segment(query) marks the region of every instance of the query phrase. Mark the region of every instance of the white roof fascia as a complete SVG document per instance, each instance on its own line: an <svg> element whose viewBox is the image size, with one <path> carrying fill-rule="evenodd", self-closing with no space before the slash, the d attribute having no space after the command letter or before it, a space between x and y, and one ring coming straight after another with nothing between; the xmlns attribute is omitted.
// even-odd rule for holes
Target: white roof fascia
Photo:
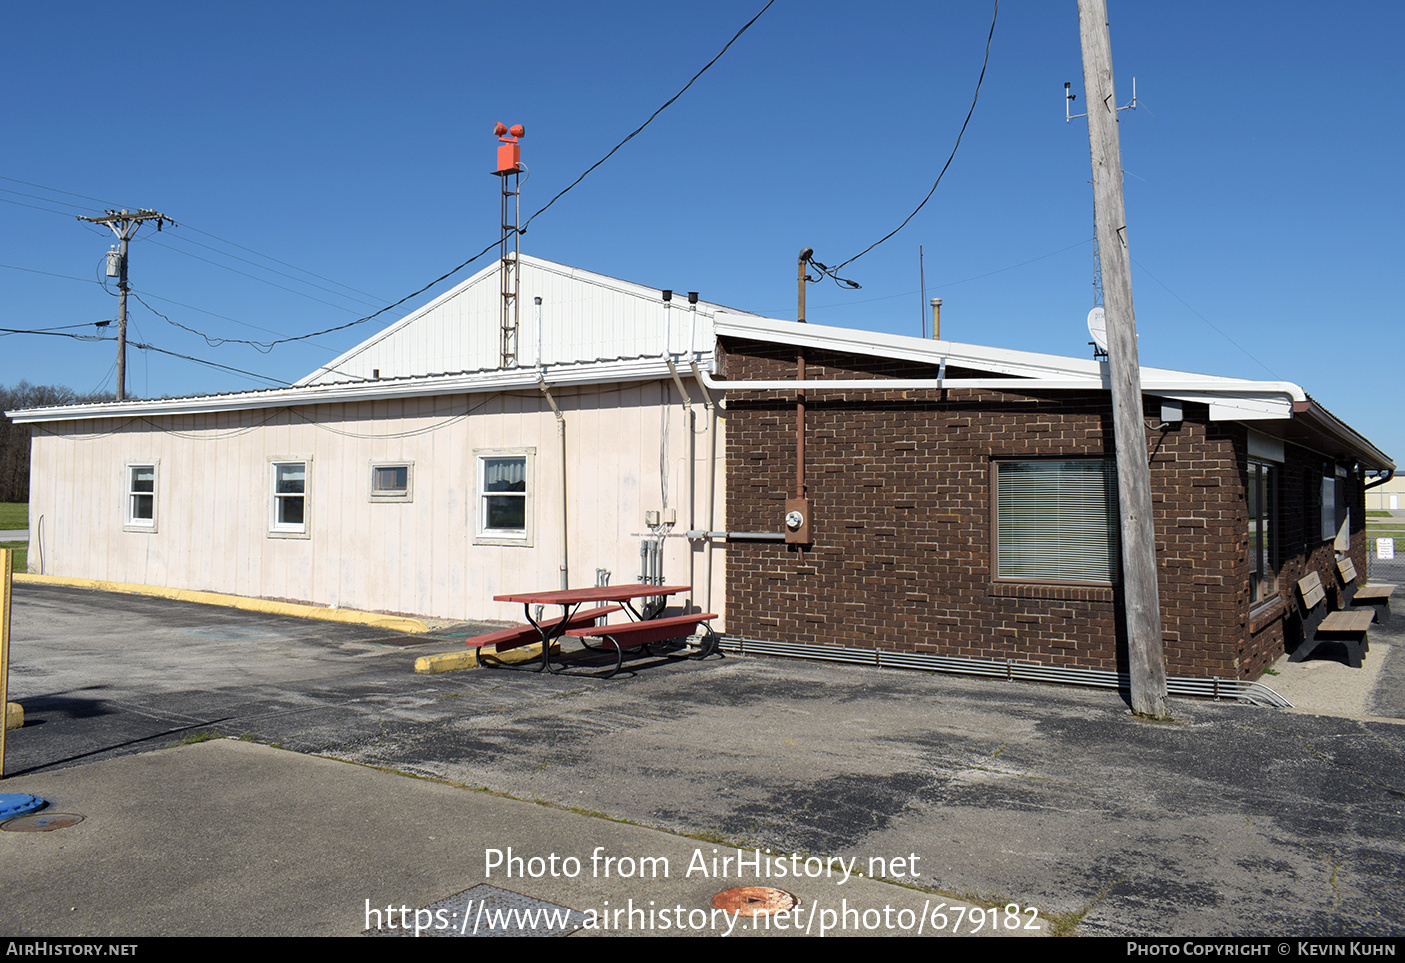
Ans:
<svg viewBox="0 0 1405 963"><path fill-rule="evenodd" d="M666 361L658 356L600 362L490 370L451 375L295 387L227 395L59 406L5 412L16 424L124 417L192 415L205 413L371 401L400 398L537 389L544 381L550 388L660 380L671 377ZM705 365L712 359L703 357Z"/></svg>
<svg viewBox="0 0 1405 963"><path fill-rule="evenodd" d="M377 332L324 365L317 368L294 383L294 387L303 386L335 369L357 355L412 323L496 271L500 265L494 262L426 304Z"/></svg>
<svg viewBox="0 0 1405 963"><path fill-rule="evenodd" d="M1096 379L1101 375L1098 362L1037 353L812 324L755 317L746 317L720 312L714 320L714 330L718 335L789 344L883 358L895 358L939 365L944 361L950 366L972 368L1017 376L1036 377L1043 375L1068 377L1082 375Z"/></svg>
<svg viewBox="0 0 1405 963"><path fill-rule="evenodd" d="M538 258L523 254L520 259L523 265L648 300L661 300L659 289ZM698 310L711 314L725 312L744 317L760 317L754 314L700 299L697 303ZM674 303L677 310L688 310L686 292L674 290Z"/></svg>
<svg viewBox="0 0 1405 963"><path fill-rule="evenodd" d="M717 335L797 345L832 351L1000 373L1037 383L1024 384L1003 379L946 379L942 384L949 388L980 388L1013 391L1047 389L1109 388L1105 362L1054 355L779 320L718 314L713 323ZM1140 368L1143 392L1211 405L1211 420L1251 420L1292 417L1292 402L1307 400L1303 388L1290 382L1262 382L1146 367ZM717 387L742 388L743 383L718 381ZM938 387L936 379L927 379L925 387ZM863 382L862 387L876 388L872 382ZM748 387L759 388L762 383L747 383ZM824 387L819 381L806 387Z"/></svg>

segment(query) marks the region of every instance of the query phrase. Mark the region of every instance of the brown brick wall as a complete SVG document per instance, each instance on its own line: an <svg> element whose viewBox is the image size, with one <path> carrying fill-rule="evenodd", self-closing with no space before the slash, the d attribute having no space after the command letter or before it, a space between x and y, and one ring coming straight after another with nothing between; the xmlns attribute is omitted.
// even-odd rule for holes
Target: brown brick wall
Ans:
<svg viewBox="0 0 1405 963"><path fill-rule="evenodd" d="M814 502L812 547L767 542L732 542L728 548L727 606L730 633L754 638L1126 670L1127 661L1118 587L997 582L992 567L992 465L996 458L1112 457L1111 404L1099 394L1056 390L1037 397L960 389L955 391L812 392L806 402L806 487ZM1282 651L1282 618L1249 628L1245 473L1248 437L1240 424L1209 422L1205 406L1186 403L1184 421L1161 431L1148 430L1167 666L1172 675L1254 678ZM795 493L795 394L732 389L727 396L727 528L745 531L780 531L784 500ZM724 376L735 380L794 378L796 348L731 340L722 347ZM819 352L807 350L808 378L936 377L932 366ZM1147 399L1147 424L1159 424L1160 399ZM976 374L948 368L947 377Z"/></svg>

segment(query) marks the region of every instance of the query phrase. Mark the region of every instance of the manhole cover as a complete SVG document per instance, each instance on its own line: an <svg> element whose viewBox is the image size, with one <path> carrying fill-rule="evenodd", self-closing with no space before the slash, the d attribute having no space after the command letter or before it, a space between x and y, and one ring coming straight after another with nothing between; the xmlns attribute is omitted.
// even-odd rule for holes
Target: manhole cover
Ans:
<svg viewBox="0 0 1405 963"><path fill-rule="evenodd" d="M738 887L722 891L712 898L712 907L734 914L747 917L764 916L792 910L799 905L799 899L792 894L778 889L766 887Z"/></svg>
<svg viewBox="0 0 1405 963"><path fill-rule="evenodd" d="M77 814L55 813L44 813L17 817L0 824L0 830L11 832L44 832L69 827L82 821L84 817Z"/></svg>

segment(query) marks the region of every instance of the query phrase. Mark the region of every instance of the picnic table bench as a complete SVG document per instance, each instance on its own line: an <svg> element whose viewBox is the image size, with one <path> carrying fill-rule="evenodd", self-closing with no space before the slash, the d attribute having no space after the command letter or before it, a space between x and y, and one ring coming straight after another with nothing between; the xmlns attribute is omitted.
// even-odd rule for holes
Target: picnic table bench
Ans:
<svg viewBox="0 0 1405 963"><path fill-rule="evenodd" d="M621 605L607 605L582 611L577 611L567 616L544 621L535 626L530 623L511 627L467 639L466 645L480 650L479 658L481 663L484 657L482 649L491 645L497 654L522 646L543 642L543 632L559 634L558 629L567 630L585 627L593 624L599 619L622 610Z"/></svg>
<svg viewBox="0 0 1405 963"><path fill-rule="evenodd" d="M613 648L616 655L616 666L603 678L611 678L622 666L624 649L643 646L647 652L649 644L689 637L699 625L708 628L700 650L700 657L705 658L716 650L716 638L706 623L718 616L712 613L699 613L635 622L568 629L565 634L581 638L584 645L587 638L604 638Z"/></svg>
<svg viewBox="0 0 1405 963"><path fill-rule="evenodd" d="M1358 573L1350 556L1343 556L1337 563L1338 573L1342 580L1349 602L1353 606L1362 606L1369 605L1375 607L1377 622L1386 623L1390 616L1390 599L1396 585L1356 585Z"/></svg>
<svg viewBox="0 0 1405 963"><path fill-rule="evenodd" d="M691 635L692 628L717 616L712 614L690 615L663 619L643 617L655 610L645 605L643 614L632 603L640 599L657 599L692 590L690 586L634 583L621 585L494 595L495 602L522 602L529 625L480 637L485 640L503 634L511 644L524 645L539 641L543 643L540 671L552 671L550 663L550 642L568 634L580 639L584 647L600 651L615 651L615 665L605 677L613 676L622 666L624 649ZM533 605L560 605L563 617L548 622L532 616ZM635 621L609 626L591 626L600 616L623 610ZM581 605L600 603L615 603L603 608L579 612ZM704 656L715 650L715 641L709 629ZM604 636L608 641L604 644L592 647L585 639ZM469 640L471 646L479 641Z"/></svg>
<svg viewBox="0 0 1405 963"><path fill-rule="evenodd" d="M1302 604L1303 640L1288 658L1290 662L1303 662L1320 644L1340 641L1345 645L1349 667L1360 668L1368 647L1367 631L1375 616L1374 611L1360 610L1328 610L1325 591L1318 573L1313 572L1296 582Z"/></svg>

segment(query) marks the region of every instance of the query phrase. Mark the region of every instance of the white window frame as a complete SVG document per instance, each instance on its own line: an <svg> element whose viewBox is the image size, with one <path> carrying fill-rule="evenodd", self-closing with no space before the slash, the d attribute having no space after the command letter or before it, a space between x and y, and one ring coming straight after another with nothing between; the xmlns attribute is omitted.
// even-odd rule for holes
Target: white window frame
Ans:
<svg viewBox="0 0 1405 963"><path fill-rule="evenodd" d="M124 531L153 533L157 531L159 499L159 460L128 462L125 467L125 492ZM134 488L135 472L149 469L152 473L152 492L139 492ZM136 498L149 494L151 498L151 518L138 517L136 510Z"/></svg>
<svg viewBox="0 0 1405 963"><path fill-rule="evenodd" d="M993 577L999 582L1114 586L1120 579L1120 520L1117 508L1117 483L1115 463L1111 458L1061 458L998 459L991 464ZM1002 469L1009 471L1018 466L1039 466L1042 479L1030 477L1027 484L1017 487L1012 474L1003 500L1000 482ZM1065 487L1058 466L1075 465L1102 465L1102 472L1081 469L1071 473Z"/></svg>
<svg viewBox="0 0 1405 963"><path fill-rule="evenodd" d="M369 497L371 502L413 502L414 462L409 460L382 460L369 462L371 476ZM404 469L406 474L406 486L402 489L385 489L377 487L380 471L385 469Z"/></svg>
<svg viewBox="0 0 1405 963"><path fill-rule="evenodd" d="M1277 577L1280 566L1280 527L1278 500L1280 465L1266 459L1250 457L1249 462L1246 513L1248 520L1248 558L1250 577L1250 606L1258 606L1278 599Z"/></svg>
<svg viewBox="0 0 1405 963"><path fill-rule="evenodd" d="M1328 474L1324 472L1321 489L1320 512L1320 541L1334 540L1338 531L1336 505L1336 489L1337 481L1334 474Z"/></svg>
<svg viewBox="0 0 1405 963"><path fill-rule="evenodd" d="M310 538L310 530L312 499L312 457L302 457L286 457L269 458L268 482L269 536L280 538ZM300 466L303 470L303 492L279 494L278 489L278 479L279 469L290 466ZM286 500L300 496L303 507L301 523L280 522L280 500Z"/></svg>
<svg viewBox="0 0 1405 963"><path fill-rule="evenodd" d="M502 449L478 449L474 450L475 500L473 508L475 531L474 544L531 547L534 543L535 448L506 448ZM488 528L488 499L494 497L504 497L502 492L488 492L485 475L487 464L491 459L522 459L524 463L524 491L521 496L524 504L524 523L521 529Z"/></svg>

